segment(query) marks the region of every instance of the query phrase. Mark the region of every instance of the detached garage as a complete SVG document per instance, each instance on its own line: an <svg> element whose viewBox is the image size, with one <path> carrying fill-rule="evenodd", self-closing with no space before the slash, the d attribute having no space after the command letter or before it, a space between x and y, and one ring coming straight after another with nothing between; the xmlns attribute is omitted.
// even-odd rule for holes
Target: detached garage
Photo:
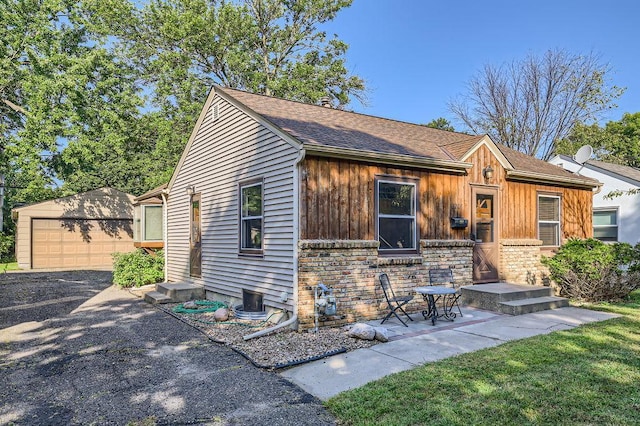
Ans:
<svg viewBox="0 0 640 426"><path fill-rule="evenodd" d="M133 251L133 196L111 188L102 188L82 193L13 209L14 219L17 219L16 234L16 255L18 264L21 269L110 269L112 265L112 253Z"/></svg>

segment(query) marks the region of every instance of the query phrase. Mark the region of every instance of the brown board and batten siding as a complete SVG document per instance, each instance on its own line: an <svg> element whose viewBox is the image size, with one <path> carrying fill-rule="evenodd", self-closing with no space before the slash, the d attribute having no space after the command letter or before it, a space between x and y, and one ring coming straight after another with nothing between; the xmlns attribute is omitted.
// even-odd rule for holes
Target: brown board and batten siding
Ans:
<svg viewBox="0 0 640 426"><path fill-rule="evenodd" d="M172 185L169 200L167 237L169 242L168 247L167 277L169 281L189 281L204 285L206 290L236 298L242 298L242 288L264 294L264 302L270 306L292 308L280 300L281 293L286 292L290 295L293 287L294 225L293 199L294 185L294 164L298 155L298 150L235 106L216 95L213 99ZM239 255L239 184L261 178L263 185L263 257ZM202 278L189 277L189 196L185 189L192 184L201 195L202 245ZM218 109L218 119L214 120L213 109Z"/></svg>
<svg viewBox="0 0 640 426"><path fill-rule="evenodd" d="M439 172L383 166L348 160L316 157L306 157L302 165L301 180L300 221L301 239L328 239L375 240L375 214L374 183L376 177L393 176L411 177L419 179L419 215L420 239L463 239L467 237L464 230L452 229L449 222L452 215L467 215L468 209L465 197L470 197L470 191L467 187L464 176Z"/></svg>
<svg viewBox="0 0 640 426"><path fill-rule="evenodd" d="M417 218L421 239L445 240L468 239L470 229L459 230L451 228L449 218L455 216L471 218L471 185L486 185L499 188L500 212L500 238L511 239L538 239L537 194L556 194L562 197L562 218L561 229L564 238L574 237L585 238L592 235L591 213L590 209L592 193L590 189L545 185L507 180L506 171L486 147L481 147L469 159L474 165L466 175L445 173L440 171L433 171L388 167L349 160L318 157L307 157L302 165L301 182L300 221L301 239L375 240L375 213L374 184L376 176L392 176L413 177L419 179L419 217ZM494 169L494 177L487 183L482 176L482 169L489 165Z"/></svg>
<svg viewBox="0 0 640 426"><path fill-rule="evenodd" d="M482 145L470 155L467 161L474 165L469 171L468 182L472 184L482 184L486 183L496 186L500 189L499 193L501 217L500 224L500 238L507 239L538 239L538 219L537 215L538 195L543 194L559 195L562 200L561 210L562 214L561 230L564 240L571 237L580 238L587 238L593 235L591 209L593 193L592 189L561 186L556 186L508 180L506 171L486 145ZM481 170L490 165L494 171L494 176L489 182L485 182Z"/></svg>

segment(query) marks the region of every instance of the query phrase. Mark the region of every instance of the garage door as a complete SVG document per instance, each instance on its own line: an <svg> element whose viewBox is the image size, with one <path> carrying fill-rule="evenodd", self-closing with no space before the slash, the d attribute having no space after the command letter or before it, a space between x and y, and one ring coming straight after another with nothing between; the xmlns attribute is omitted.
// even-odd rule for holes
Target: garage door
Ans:
<svg viewBox="0 0 640 426"><path fill-rule="evenodd" d="M52 219L32 219L32 268L66 268L70 269L81 268L111 268L113 263L111 254L115 252L127 252L133 250L132 227L132 221L110 219L106 220Z"/></svg>

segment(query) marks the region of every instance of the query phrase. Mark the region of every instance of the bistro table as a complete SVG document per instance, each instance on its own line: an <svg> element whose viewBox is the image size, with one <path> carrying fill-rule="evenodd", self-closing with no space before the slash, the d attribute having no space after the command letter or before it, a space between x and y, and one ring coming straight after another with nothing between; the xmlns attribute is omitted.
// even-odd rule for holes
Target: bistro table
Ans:
<svg viewBox="0 0 640 426"><path fill-rule="evenodd" d="M429 318L434 326L438 318L445 318L446 320L453 321L456 315L447 304L447 300L456 294L456 290L454 288L442 286L424 286L415 288L417 293L422 295L423 299L427 302L427 309L422 311L422 315L427 321ZM437 302L442 298L442 313L439 312L437 306Z"/></svg>

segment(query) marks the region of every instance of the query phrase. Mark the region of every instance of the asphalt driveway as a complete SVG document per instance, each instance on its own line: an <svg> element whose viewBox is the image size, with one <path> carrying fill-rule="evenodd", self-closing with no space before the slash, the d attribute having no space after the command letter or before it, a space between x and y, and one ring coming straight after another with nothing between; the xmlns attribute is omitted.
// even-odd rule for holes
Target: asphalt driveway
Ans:
<svg viewBox="0 0 640 426"><path fill-rule="evenodd" d="M331 425L335 421L324 409L320 401L274 373L255 368L248 361L228 348L211 342L191 327L165 314L123 290L112 287L110 273L91 271L3 274L0 281L0 424L40 425L99 424L134 425L175 424L248 425L264 424L281 425Z"/></svg>

